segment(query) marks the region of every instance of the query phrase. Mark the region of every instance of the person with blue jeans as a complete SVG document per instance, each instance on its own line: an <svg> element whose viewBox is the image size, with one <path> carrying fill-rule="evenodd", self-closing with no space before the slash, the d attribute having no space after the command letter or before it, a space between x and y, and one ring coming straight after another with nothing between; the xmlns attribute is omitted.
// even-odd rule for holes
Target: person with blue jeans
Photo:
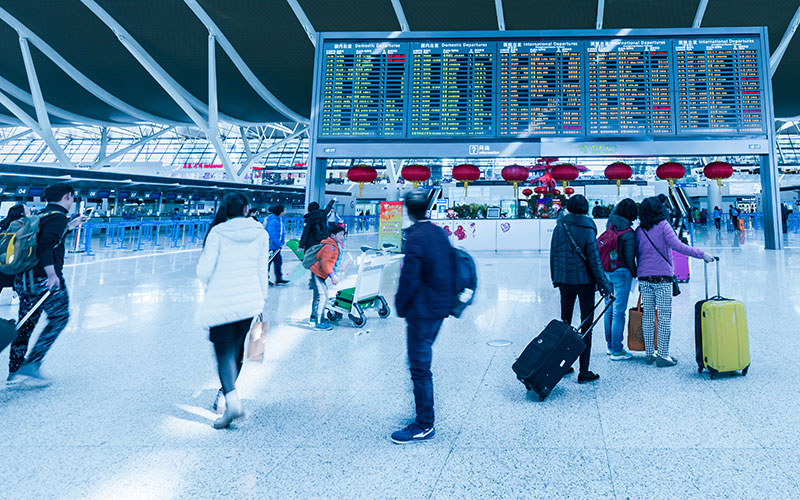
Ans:
<svg viewBox="0 0 800 500"><path fill-rule="evenodd" d="M632 355L623 348L623 340L628 302L628 297L631 290L633 279L637 275L636 262L637 247L635 234L632 230L632 224L638 217L638 209L636 204L631 198L626 198L618 203L608 221L607 228L617 233L617 247L610 259L610 265L615 269L606 269L607 276L613 287L613 294L615 300L610 313L605 315L604 319L607 353L614 361L631 359ZM612 299L606 297L606 305Z"/></svg>
<svg viewBox="0 0 800 500"><path fill-rule="evenodd" d="M456 301L454 276L455 268L454 252L444 231L426 220L426 212L428 208L428 192L424 190L415 190L406 195L405 204L410 218L414 224L406 231L405 254L395 299L398 316L405 318L407 322L407 352L416 409L416 419L404 428L391 434L391 440L399 445L427 440L435 437L434 420L434 397L431 367L432 359L432 347L445 318L449 316Z"/></svg>
<svg viewBox="0 0 800 500"><path fill-rule="evenodd" d="M275 277L274 284L279 285L289 283L283 278L282 271L282 262L281 249L285 242L285 232L282 217L285 213L285 206L278 204L270 207L270 214L267 219L266 224L266 229L269 235L269 248L270 252L273 256L272 261L274 267Z"/></svg>

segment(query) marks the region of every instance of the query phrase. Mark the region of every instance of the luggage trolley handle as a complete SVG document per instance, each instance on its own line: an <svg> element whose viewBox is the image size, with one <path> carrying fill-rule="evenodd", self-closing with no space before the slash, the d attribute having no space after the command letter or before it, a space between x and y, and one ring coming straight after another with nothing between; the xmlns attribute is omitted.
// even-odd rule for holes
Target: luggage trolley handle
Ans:
<svg viewBox="0 0 800 500"><path fill-rule="evenodd" d="M714 258L716 265L717 292L717 297L721 297L721 289L720 274L719 263L720 259L717 255ZM706 300L709 300L708 279L708 262L704 262L704 274L705 292L705 296Z"/></svg>
<svg viewBox="0 0 800 500"><path fill-rule="evenodd" d="M17 331L31 317L51 294L52 292L51 290L47 290L47 291L37 302L23 318L17 323L16 327Z"/></svg>
<svg viewBox="0 0 800 500"><path fill-rule="evenodd" d="M583 339L586 335L590 334L595 327L611 307L616 299L613 294L609 295L610 299L611 299L600 314L594 320L591 325L586 334L580 335ZM605 301L605 297L601 296L600 300L593 306L592 312L594 313L601 304ZM580 332L587 322L589 318L585 318L576 329Z"/></svg>

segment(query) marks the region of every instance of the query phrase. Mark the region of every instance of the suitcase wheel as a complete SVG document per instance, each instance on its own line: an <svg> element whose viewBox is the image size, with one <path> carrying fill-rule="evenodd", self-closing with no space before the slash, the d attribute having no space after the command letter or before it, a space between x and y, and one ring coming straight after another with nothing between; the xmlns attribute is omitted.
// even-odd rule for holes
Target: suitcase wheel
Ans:
<svg viewBox="0 0 800 500"><path fill-rule="evenodd" d="M742 370L742 375L745 376L746 376L749 370L750 365L749 365Z"/></svg>

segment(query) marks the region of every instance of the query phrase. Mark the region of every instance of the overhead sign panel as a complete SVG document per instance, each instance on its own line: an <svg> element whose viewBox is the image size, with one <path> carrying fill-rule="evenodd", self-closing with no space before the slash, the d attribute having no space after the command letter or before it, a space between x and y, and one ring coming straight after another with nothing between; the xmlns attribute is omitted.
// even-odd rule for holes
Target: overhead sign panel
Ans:
<svg viewBox="0 0 800 500"><path fill-rule="evenodd" d="M740 137L766 136L769 111L764 81L766 59L761 28L683 30L677 34L663 30L631 30L608 32L583 31L522 33L498 32L445 33L392 33L379 40L380 34L324 34L317 61L315 108L315 133L318 143L448 140L500 142L518 140L572 139L585 142L603 139L690 140L709 136Z"/></svg>

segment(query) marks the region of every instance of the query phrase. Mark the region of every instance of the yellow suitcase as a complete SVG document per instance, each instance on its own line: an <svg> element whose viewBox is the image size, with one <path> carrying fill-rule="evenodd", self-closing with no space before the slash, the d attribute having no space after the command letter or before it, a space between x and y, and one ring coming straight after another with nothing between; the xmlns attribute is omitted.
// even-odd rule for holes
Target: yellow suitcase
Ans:
<svg viewBox="0 0 800 500"><path fill-rule="evenodd" d="M746 375L749 369L750 363L748 329L745 306L739 301L723 298L720 294L719 262L717 257L717 296L708 298L708 280L707 263L704 267L706 290L706 299L696 303L696 348L698 372L702 373L704 369L708 369L712 379L719 373L741 371L742 375Z"/></svg>

